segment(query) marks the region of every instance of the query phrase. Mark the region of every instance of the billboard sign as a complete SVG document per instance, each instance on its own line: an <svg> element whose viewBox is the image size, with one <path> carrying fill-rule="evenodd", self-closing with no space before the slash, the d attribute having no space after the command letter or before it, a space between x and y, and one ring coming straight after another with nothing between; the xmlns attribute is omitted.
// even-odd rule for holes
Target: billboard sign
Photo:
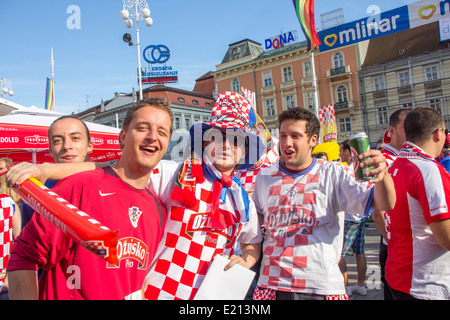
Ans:
<svg viewBox="0 0 450 320"><path fill-rule="evenodd" d="M286 44L292 43L298 41L298 34L296 30L292 30L292 31L287 32L270 38L265 40L265 48L266 50L277 49L284 46Z"/></svg>
<svg viewBox="0 0 450 320"><path fill-rule="evenodd" d="M422 0L408 5L410 21L411 28L413 28L424 25L429 23L436 22L446 17L449 17L450 7L450 0Z"/></svg>
<svg viewBox="0 0 450 320"><path fill-rule="evenodd" d="M322 43L319 47L320 52L322 52L362 41L371 39L408 29L410 28L407 5L399 8L358 20L318 32L319 38Z"/></svg>
<svg viewBox="0 0 450 320"><path fill-rule="evenodd" d="M375 15L318 32L319 38L322 43L319 47L321 52L386 35L432 23L450 17L450 0L422 0L417 2Z"/></svg>
<svg viewBox="0 0 450 320"><path fill-rule="evenodd" d="M171 66L165 64L170 59L171 53L169 49L166 45L158 44L160 45L150 45L145 48L143 52L144 59L148 64L148 68L141 68L140 73L141 71L141 83L151 85L155 84L168 83L178 83L178 71Z"/></svg>

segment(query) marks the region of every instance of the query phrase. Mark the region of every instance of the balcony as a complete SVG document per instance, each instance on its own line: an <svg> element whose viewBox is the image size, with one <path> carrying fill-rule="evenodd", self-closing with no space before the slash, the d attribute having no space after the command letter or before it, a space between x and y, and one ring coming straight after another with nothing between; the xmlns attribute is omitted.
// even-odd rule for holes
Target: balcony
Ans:
<svg viewBox="0 0 450 320"><path fill-rule="evenodd" d="M348 109L349 106L349 102L347 101L339 101L334 104L334 108L335 110L339 110Z"/></svg>
<svg viewBox="0 0 450 320"><path fill-rule="evenodd" d="M352 75L349 64L346 66L330 69L329 68L326 72L326 78L330 80L343 77L348 77Z"/></svg>

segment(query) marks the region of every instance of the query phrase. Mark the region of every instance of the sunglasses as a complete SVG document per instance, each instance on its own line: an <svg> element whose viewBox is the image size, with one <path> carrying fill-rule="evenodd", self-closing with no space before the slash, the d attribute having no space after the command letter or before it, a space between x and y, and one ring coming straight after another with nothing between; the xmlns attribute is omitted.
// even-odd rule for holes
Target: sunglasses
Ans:
<svg viewBox="0 0 450 320"><path fill-rule="evenodd" d="M446 128L445 130L444 128L445 135L446 136L448 136L449 132L450 131ZM431 133L433 134L437 132L438 130L443 129L443 128L439 128L435 130Z"/></svg>

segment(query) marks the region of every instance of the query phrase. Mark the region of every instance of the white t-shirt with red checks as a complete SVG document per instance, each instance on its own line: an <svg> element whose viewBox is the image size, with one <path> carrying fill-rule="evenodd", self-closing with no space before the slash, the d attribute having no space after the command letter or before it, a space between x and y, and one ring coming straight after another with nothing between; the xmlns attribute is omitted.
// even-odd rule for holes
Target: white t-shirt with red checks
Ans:
<svg viewBox="0 0 450 320"><path fill-rule="evenodd" d="M249 214L248 221L235 210L234 214L238 216L238 221L225 230L213 230L210 226L210 218L213 182L206 178L204 182L196 185L195 195L198 200L198 205L191 209L186 208L178 202L171 199L174 183L179 167L175 162L161 161L159 165L153 170L148 188L158 196L167 207L168 217L164 234L154 260L151 265L143 286L143 294L146 299L155 300L167 299L184 300L193 299L205 276L209 265L215 255L220 254L232 256L236 242L247 243L260 243L262 239L255 207L253 201L249 197ZM231 204L235 202L227 192L226 203Z"/></svg>
<svg viewBox="0 0 450 320"><path fill-rule="evenodd" d="M363 214L370 208L373 196L373 188L368 189L365 185L356 181L351 171L341 163L314 159L310 167L299 173L290 173L278 163L261 171L257 177L253 197L258 213L264 215L264 225L267 230L263 248L263 258L258 286L282 291L328 295L345 294L344 280L338 266L343 244L344 212Z"/></svg>

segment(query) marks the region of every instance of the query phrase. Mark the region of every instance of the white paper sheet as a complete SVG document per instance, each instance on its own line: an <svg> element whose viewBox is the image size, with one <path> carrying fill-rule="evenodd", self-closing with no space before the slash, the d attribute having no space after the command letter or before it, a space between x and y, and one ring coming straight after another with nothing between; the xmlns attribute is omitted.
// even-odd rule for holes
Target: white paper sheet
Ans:
<svg viewBox="0 0 450 320"><path fill-rule="evenodd" d="M208 271L194 299L195 300L244 300L245 297L255 276L256 273L240 265L235 265L226 272L223 268L229 263L229 259L220 255L216 255L213 261L209 267Z"/></svg>

